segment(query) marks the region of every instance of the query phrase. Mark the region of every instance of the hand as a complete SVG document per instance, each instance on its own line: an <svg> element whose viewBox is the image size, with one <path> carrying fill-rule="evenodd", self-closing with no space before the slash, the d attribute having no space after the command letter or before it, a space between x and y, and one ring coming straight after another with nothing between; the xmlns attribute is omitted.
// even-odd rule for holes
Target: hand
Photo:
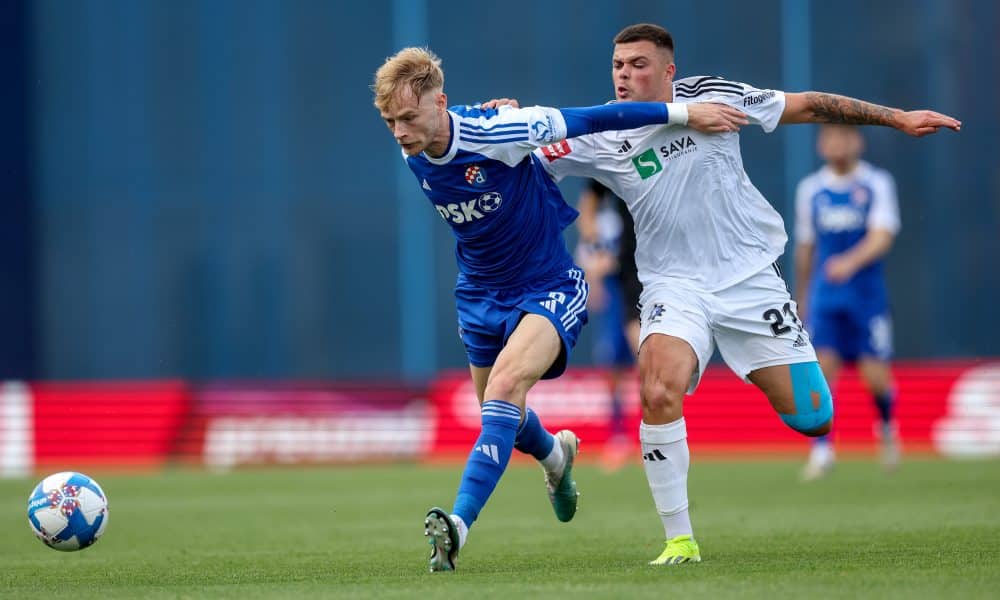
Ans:
<svg viewBox="0 0 1000 600"><path fill-rule="evenodd" d="M618 266L617 257L605 250L584 244L578 247L574 258L583 270L588 278L592 278L598 280L609 274L618 271Z"/></svg>
<svg viewBox="0 0 1000 600"><path fill-rule="evenodd" d="M896 114L897 128L911 136L920 137L937 132L940 128L944 127L957 132L961 127L961 122L949 116L929 110L918 110Z"/></svg>
<svg viewBox="0 0 1000 600"><path fill-rule="evenodd" d="M850 258L842 254L831 256L824 264L824 269L827 280L833 283L842 283L850 279L856 273L857 269Z"/></svg>
<svg viewBox="0 0 1000 600"><path fill-rule="evenodd" d="M511 106L515 108L520 108L519 103L517 99L507 98L500 98L498 99L492 99L481 104L482 108L487 109L497 109L502 106Z"/></svg>
<svg viewBox="0 0 1000 600"><path fill-rule="evenodd" d="M701 132L711 133L737 132L741 126L749 124L749 120L743 112L728 105L713 103L692 103L687 105L688 111L688 121L687 126Z"/></svg>
<svg viewBox="0 0 1000 600"><path fill-rule="evenodd" d="M607 291L601 279L592 279L587 276L587 281L589 289L586 304L587 310L598 311L602 310L607 306L609 301Z"/></svg>

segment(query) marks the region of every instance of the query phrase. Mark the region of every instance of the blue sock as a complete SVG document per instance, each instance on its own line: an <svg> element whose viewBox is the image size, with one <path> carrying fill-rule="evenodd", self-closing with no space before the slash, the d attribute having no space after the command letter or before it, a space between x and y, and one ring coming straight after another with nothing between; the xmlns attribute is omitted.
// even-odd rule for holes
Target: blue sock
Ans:
<svg viewBox="0 0 1000 600"><path fill-rule="evenodd" d="M540 461L544 459L551 453L556 438L543 427L536 413L527 407L524 420L517 432L514 448Z"/></svg>
<svg viewBox="0 0 1000 600"><path fill-rule="evenodd" d="M467 461L452 512L462 518L466 525L471 527L503 474L511 456L520 421L521 412L518 406L499 400L489 400L482 405L482 427L481 432Z"/></svg>
<svg viewBox="0 0 1000 600"><path fill-rule="evenodd" d="M625 424L624 405L620 394L616 391L612 393L611 414L611 422L610 426L612 436L617 435L621 435L625 433Z"/></svg>
<svg viewBox="0 0 1000 600"><path fill-rule="evenodd" d="M813 445L828 445L830 442L829 433L821 436L815 437L813 441Z"/></svg>
<svg viewBox="0 0 1000 600"><path fill-rule="evenodd" d="M886 393L874 395L874 400L882 424L886 425L890 423L892 414L893 397L893 393Z"/></svg>

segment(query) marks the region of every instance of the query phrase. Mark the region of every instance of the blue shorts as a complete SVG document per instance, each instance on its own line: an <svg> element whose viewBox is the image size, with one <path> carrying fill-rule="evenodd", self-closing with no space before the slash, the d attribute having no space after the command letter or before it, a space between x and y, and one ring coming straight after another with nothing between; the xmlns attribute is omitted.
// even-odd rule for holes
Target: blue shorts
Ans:
<svg viewBox="0 0 1000 600"><path fill-rule="evenodd" d="M574 347L582 327L587 321L586 301L588 290L582 269L572 268L557 277L525 287L506 290L491 290L468 284L460 284L455 291L460 336L465 346L470 364L477 367L491 367L510 336L525 314L537 314L546 318L553 324L563 343L563 348L558 359L541 378L548 379L558 377L565 370L570 350Z"/></svg>
<svg viewBox="0 0 1000 600"><path fill-rule="evenodd" d="M607 301L606 306L601 309L599 315L595 313L595 322L600 324L597 338L594 344L594 359L597 364L607 366L631 366L636 361L631 347L628 341L625 323L627 312L625 304L625 294L617 275L611 275L603 278L603 284Z"/></svg>
<svg viewBox="0 0 1000 600"><path fill-rule="evenodd" d="M818 351L826 349L835 351L844 361L851 362L863 357L868 357L886 361L890 359L893 353L891 317L887 308L883 307L868 309L860 307L845 308L812 310L809 317L809 328L813 346Z"/></svg>

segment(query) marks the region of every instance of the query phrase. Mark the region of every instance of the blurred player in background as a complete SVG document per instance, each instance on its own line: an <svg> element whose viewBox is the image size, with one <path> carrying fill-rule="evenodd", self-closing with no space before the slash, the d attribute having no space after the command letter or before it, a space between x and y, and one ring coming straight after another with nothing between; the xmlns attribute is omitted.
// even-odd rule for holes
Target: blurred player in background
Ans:
<svg viewBox="0 0 1000 600"><path fill-rule="evenodd" d="M604 449L602 465L606 471L612 472L622 467L631 455L633 447L630 436L625 429L625 413L622 388L626 376L634 365L638 350L639 318L638 303L641 290L634 259L635 247L634 225L625 203L597 181L591 180L581 193L577 208L580 213L578 220L579 240L576 254L578 263L583 267L590 289L588 308L599 328L594 347L594 362L607 370L610 407L609 422L610 435Z"/></svg>
<svg viewBox="0 0 1000 600"><path fill-rule="evenodd" d="M792 429L812 437L828 433L833 417L832 398L815 353L775 262L783 252L787 238L781 217L754 186L743 169L738 132L707 135L681 127L647 126L639 129L589 135L545 148L537 154L556 180L568 175L595 178L627 202L636 226L638 274L643 285L639 361L642 416L640 439L647 479L667 538L664 550L651 564L672 565L701 561L688 510L687 477L690 459L683 410L684 393L693 393L716 345L730 369L762 390L781 419ZM634 101L715 102L744 110L749 121L770 132L780 123L835 123L885 125L919 137L943 128L960 129L958 120L930 111L903 111L823 92L786 93L713 77L691 77L675 81L674 40L662 26L642 24L627 27L616 36L611 69L618 106Z"/></svg>
<svg viewBox="0 0 1000 600"><path fill-rule="evenodd" d="M898 432L892 421L894 394L889 360L892 354L892 326L883 259L901 228L894 180L889 173L860 159L865 145L859 130L847 125L825 125L820 128L817 143L818 154L827 164L800 182L796 196L796 292L804 311L800 315L807 325L823 371L829 381L836 381L842 363L856 363L878 413L877 435L881 442L881 462L886 470L895 469L899 460ZM834 450L827 434L814 440L802 478L812 480L826 475L834 465Z"/></svg>
<svg viewBox="0 0 1000 600"><path fill-rule="evenodd" d="M558 519L566 522L575 515L578 491L570 475L579 440L567 429L553 436L525 404L526 393L538 379L560 376L587 316L585 306L587 290L582 271L573 263L561 234L577 215L532 155L533 149L571 137L613 128L623 129L657 123L677 122L709 131L733 130L738 110L709 104L681 107L660 102L621 106L558 109L545 107L489 109L469 105L448 109L440 60L426 48L406 48L386 60L374 76L375 105L399 146L415 180L455 236L459 273L455 290L460 332L481 406L481 433L467 461L451 513L433 507L423 520L431 546L430 571L452 570L468 533L505 470L514 447L541 462L548 494Z"/></svg>

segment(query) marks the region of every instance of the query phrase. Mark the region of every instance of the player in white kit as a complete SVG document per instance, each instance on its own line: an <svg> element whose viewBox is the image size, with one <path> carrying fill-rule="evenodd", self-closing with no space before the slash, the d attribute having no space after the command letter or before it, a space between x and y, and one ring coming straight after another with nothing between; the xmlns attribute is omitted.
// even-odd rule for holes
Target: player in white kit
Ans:
<svg viewBox="0 0 1000 600"><path fill-rule="evenodd" d="M553 144L537 151L546 169L557 180L567 176L593 177L626 201L634 218L637 241L636 263L643 287L639 360L642 410L640 437L646 474L668 540L663 553L650 564L667 565L701 561L688 512L687 479L689 456L682 407L685 393L693 393L716 345L731 370L763 391L783 422L807 436L821 436L830 430L833 412L831 395L811 344L775 261L782 255L787 239L782 219L750 181L742 166L738 133L703 134L686 127L654 125L631 130L596 133ZM841 123L891 126L918 137L945 127L959 131L960 121L932 111L906 112L832 94L812 92L786 93L713 77L691 77L674 81L673 40L665 28L641 23L626 28L616 36L612 68L617 101L716 102L742 109L750 122L770 132L780 123Z"/></svg>

